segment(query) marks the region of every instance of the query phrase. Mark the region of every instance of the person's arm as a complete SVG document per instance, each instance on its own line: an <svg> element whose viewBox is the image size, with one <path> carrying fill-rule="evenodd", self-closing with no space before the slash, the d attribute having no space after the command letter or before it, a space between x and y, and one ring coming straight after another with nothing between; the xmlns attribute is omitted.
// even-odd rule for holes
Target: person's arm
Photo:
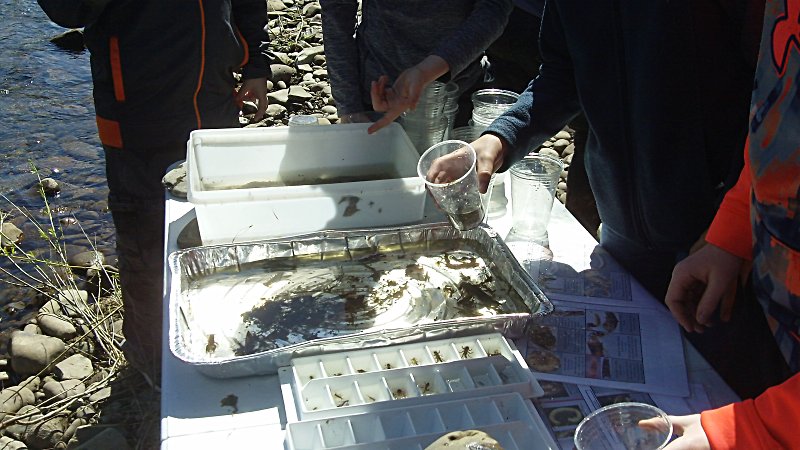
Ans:
<svg viewBox="0 0 800 450"><path fill-rule="evenodd" d="M681 326L689 332L701 332L710 325L713 314L719 307L722 321L728 321L732 311L738 279L746 262L752 259L752 243L750 217L750 202L751 180L749 161L748 141L745 145L744 159L745 163L736 185L727 192L706 235L706 240L709 244L689 256L675 266L665 298L665 303Z"/></svg>
<svg viewBox="0 0 800 450"><path fill-rule="evenodd" d="M254 123L261 120L265 114L268 103L266 81L271 76L269 46L269 39L267 29L267 5L263 0L233 0L232 9L234 24L245 43L248 50L248 57L242 72L242 84L236 97L238 102L248 99L257 101L259 107L253 118Z"/></svg>
<svg viewBox="0 0 800 450"><path fill-rule="evenodd" d="M744 165L737 182L726 194L706 235L706 241L719 247L734 255L746 260L752 260L752 232L750 220L750 198L752 187L749 158L749 138L745 144Z"/></svg>
<svg viewBox="0 0 800 450"><path fill-rule="evenodd" d="M365 99L362 98L357 44L355 38L355 33L357 22L357 0L321 0L322 12L322 23L328 72L333 96L340 115L359 112L364 109Z"/></svg>
<svg viewBox="0 0 800 450"><path fill-rule="evenodd" d="M664 450L732 450L736 449L759 450L786 449L798 448L798 429L800 422L800 373L783 383L769 389L754 400L750 399L690 416L670 416L676 434L680 437L672 441ZM643 427L650 424L641 423Z"/></svg>
<svg viewBox="0 0 800 450"><path fill-rule="evenodd" d="M67 28L80 28L92 24L102 12L110 0L36 0L41 8L52 21L60 26Z"/></svg>
<svg viewBox="0 0 800 450"><path fill-rule="evenodd" d="M232 7L234 24L248 46L249 57L243 68L242 79L267 78L271 76L270 64L271 60L269 50L269 39L267 31L267 5L263 0L233 0Z"/></svg>
<svg viewBox="0 0 800 450"><path fill-rule="evenodd" d="M501 35L508 21L509 16L513 8L512 0L477 0L472 12L462 24L452 33L439 41L430 54L442 58L447 64L451 80L480 57L489 46L493 42Z"/></svg>
<svg viewBox="0 0 800 450"><path fill-rule="evenodd" d="M727 449L761 449L796 448L799 442L800 414L800 374L796 374L784 383L770 388L753 400L747 400L714 410L706 411L701 414L701 422L712 449L718 450Z"/></svg>
<svg viewBox="0 0 800 450"><path fill-rule="evenodd" d="M539 43L542 62L539 76L531 82L511 109L495 120L483 134L489 133L501 138L511 154L500 155L505 159L500 170L504 171L515 161L523 158L532 147L539 145L555 134L580 112L581 107L578 98L571 61L564 32L566 25L562 23L559 15L557 2L548 1L543 12Z"/></svg>

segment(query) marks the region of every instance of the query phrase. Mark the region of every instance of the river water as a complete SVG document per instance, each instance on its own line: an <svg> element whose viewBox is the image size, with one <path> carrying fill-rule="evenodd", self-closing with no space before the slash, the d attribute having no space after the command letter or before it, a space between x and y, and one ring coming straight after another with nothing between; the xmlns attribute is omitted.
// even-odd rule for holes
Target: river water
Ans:
<svg viewBox="0 0 800 450"><path fill-rule="evenodd" d="M88 51L77 52L65 51L51 43L50 39L66 30L50 22L34 0L0 0L0 154L0 211L11 214L6 220L16 224L24 233L22 244L25 250L50 258L49 246L40 237L34 222L49 223L44 201L37 191L37 177L53 177L61 185L61 194L48 199L55 221L55 230L70 255L94 247L114 262L114 237L111 216L107 209L103 154L96 132ZM0 332L31 314L33 296L30 289L17 288L1 281L12 281L10 276L0 273ZM19 271L5 258L0 257L0 267L19 275ZM18 211L18 207L30 212L26 215ZM31 163L36 169L37 174L31 171Z"/></svg>

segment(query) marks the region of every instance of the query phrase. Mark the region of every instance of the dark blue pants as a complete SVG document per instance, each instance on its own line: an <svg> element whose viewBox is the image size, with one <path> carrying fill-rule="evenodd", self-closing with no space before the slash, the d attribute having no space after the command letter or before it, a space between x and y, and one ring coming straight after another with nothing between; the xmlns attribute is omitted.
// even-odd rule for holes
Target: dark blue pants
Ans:
<svg viewBox="0 0 800 450"><path fill-rule="evenodd" d="M165 215L165 198L161 180L167 168L177 161L185 158L186 142L182 141L141 151L105 148L106 172L109 189L109 205L116 229L116 241L124 310L124 320L123 333L126 339L125 351L127 356L146 369L158 373L161 361L163 287Z"/></svg>

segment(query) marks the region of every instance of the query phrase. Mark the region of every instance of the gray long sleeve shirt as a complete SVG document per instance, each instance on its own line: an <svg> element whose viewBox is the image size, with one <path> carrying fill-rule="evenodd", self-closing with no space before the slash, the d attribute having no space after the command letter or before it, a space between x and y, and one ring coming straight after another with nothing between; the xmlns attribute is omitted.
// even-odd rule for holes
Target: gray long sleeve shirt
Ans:
<svg viewBox="0 0 800 450"><path fill-rule="evenodd" d="M385 74L393 81L402 71L417 64L430 55L436 55L444 59L450 66L449 79L458 83L462 91L467 88L466 84L477 79L481 70L479 60L484 50L502 33L512 7L512 0L363 0L362 21L357 25L357 0L321 0L323 28L328 70L334 97L340 113L359 112L370 103L370 82Z"/></svg>

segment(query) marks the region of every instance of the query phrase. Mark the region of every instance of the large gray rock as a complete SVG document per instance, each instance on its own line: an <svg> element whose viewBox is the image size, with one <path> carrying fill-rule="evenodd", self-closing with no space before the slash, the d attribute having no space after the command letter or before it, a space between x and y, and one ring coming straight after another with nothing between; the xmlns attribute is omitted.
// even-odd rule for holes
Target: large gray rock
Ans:
<svg viewBox="0 0 800 450"><path fill-rule="evenodd" d="M11 339L11 363L14 370L19 376L25 376L36 374L58 358L61 357L65 349L65 345L62 340L54 337L32 334L21 331L12 332Z"/></svg>
<svg viewBox="0 0 800 450"><path fill-rule="evenodd" d="M78 29L72 29L56 36L50 39L50 41L57 46L63 49L76 52L84 51L85 47L84 37L82 31ZM2 450L1 446L0 450Z"/></svg>
<svg viewBox="0 0 800 450"><path fill-rule="evenodd" d="M74 379L71 379L60 382L53 381L45 383L42 387L42 391L44 391L46 399L53 398L60 400L66 398L66 397L84 393L86 388L82 381Z"/></svg>
<svg viewBox="0 0 800 450"><path fill-rule="evenodd" d="M13 414L18 412L22 407L32 405L36 400L33 392L26 387L12 386L0 391L0 422L4 419L7 414Z"/></svg>
<svg viewBox="0 0 800 450"><path fill-rule="evenodd" d="M276 83L280 81L287 83L291 81L292 76L294 76L296 72L296 69L290 66L282 64L273 64L270 66L272 74L271 80Z"/></svg>
<svg viewBox="0 0 800 450"><path fill-rule="evenodd" d="M91 360L82 354L75 354L60 362L55 367L55 374L60 380L81 379L85 379L92 375L94 371Z"/></svg>
<svg viewBox="0 0 800 450"><path fill-rule="evenodd" d="M54 447L62 438L66 429L69 424L68 419L66 415L57 415L46 420L27 427L25 434L22 440L27 443L30 448L37 449L48 449Z"/></svg>

